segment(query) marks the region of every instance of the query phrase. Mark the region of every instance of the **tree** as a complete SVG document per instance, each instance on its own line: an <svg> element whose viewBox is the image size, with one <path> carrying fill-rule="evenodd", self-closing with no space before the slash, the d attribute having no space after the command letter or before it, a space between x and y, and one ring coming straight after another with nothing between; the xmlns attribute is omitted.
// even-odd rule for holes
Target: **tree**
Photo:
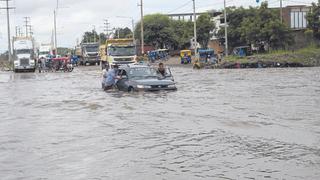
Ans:
<svg viewBox="0 0 320 180"><path fill-rule="evenodd" d="M126 28L120 28L115 31L115 37L118 38L118 37L121 38L132 38L132 33L131 28L130 30L127 26Z"/></svg>
<svg viewBox="0 0 320 180"><path fill-rule="evenodd" d="M227 8L229 24L228 33L229 46L233 47L252 44L258 46L266 44L275 49L288 47L287 46L293 42L293 38L290 29L285 24L281 23L278 14L278 10L275 10L268 8L268 3L264 1L259 8L255 8L251 7L249 9L245 9L242 7L238 8L232 7L228 9ZM224 27L218 33L218 37L224 38Z"/></svg>
<svg viewBox="0 0 320 180"><path fill-rule="evenodd" d="M174 32L171 27L171 21L168 16L160 14L154 14L152 15L148 15L144 16L144 41L146 44L150 44L154 46L156 48L168 48L172 46L174 46L175 43ZM136 39L141 39L141 22L138 22L135 31Z"/></svg>
<svg viewBox="0 0 320 180"><path fill-rule="evenodd" d="M319 40L320 40L320 0L318 0L318 3L312 3L311 11L307 14L308 28L312 30L313 32L314 37Z"/></svg>
<svg viewBox="0 0 320 180"><path fill-rule="evenodd" d="M214 22L211 21L211 18L209 14L207 13L208 14L204 14L200 15L198 19L197 20L197 39L199 43L200 43L203 48L207 48L209 40L210 40L212 34L210 33L215 29L215 25Z"/></svg>
<svg viewBox="0 0 320 180"><path fill-rule="evenodd" d="M263 43L266 44L275 49L284 48L288 45L293 43L293 38L290 29L277 18L276 12L268 8L268 3L262 3L260 8L256 12L255 16L245 18L242 22L240 30L241 34L241 39L244 40L248 44L252 44L258 46Z"/></svg>
<svg viewBox="0 0 320 180"><path fill-rule="evenodd" d="M98 33L94 30L90 31L92 32L89 31L85 32L83 36L82 43L98 42L99 42L99 37Z"/></svg>
<svg viewBox="0 0 320 180"><path fill-rule="evenodd" d="M184 21L180 21L172 20L171 25L174 35L174 49L187 49L191 46L191 42L190 41L193 36L193 22L189 21L188 22Z"/></svg>
<svg viewBox="0 0 320 180"><path fill-rule="evenodd" d="M106 42L106 34L102 33L100 33L99 36L99 40L100 44L105 44Z"/></svg>

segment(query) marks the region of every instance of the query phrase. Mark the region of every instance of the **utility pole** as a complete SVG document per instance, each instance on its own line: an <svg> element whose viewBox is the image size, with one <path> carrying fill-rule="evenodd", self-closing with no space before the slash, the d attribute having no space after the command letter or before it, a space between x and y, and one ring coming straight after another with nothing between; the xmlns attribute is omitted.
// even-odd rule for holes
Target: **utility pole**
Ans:
<svg viewBox="0 0 320 180"><path fill-rule="evenodd" d="M226 1L227 0L224 0L224 13L225 27L225 56L228 57L228 29L227 16Z"/></svg>
<svg viewBox="0 0 320 180"><path fill-rule="evenodd" d="M25 29L26 37L28 37L29 31L28 33L28 29L30 25L29 26L30 18L31 17L24 17L25 21L24 20L25 24L24 27L25 25Z"/></svg>
<svg viewBox="0 0 320 180"><path fill-rule="evenodd" d="M105 27L104 25L104 30L106 33L106 38L109 39L109 28L110 22L109 24L108 19L103 20L106 21L104 23Z"/></svg>
<svg viewBox="0 0 320 180"><path fill-rule="evenodd" d="M197 55L197 45L198 47L197 38L197 28L196 19L197 21L196 15L196 11L195 0L193 0L193 11L194 25L194 40L195 52Z"/></svg>
<svg viewBox="0 0 320 180"><path fill-rule="evenodd" d="M283 5L282 0L280 0L280 18L281 24L283 21Z"/></svg>
<svg viewBox="0 0 320 180"><path fill-rule="evenodd" d="M56 20L56 8L54 11L54 45L55 53L58 53L56 52L57 50L57 30L56 23L57 25Z"/></svg>
<svg viewBox="0 0 320 180"><path fill-rule="evenodd" d="M57 17L57 11L59 6L59 2L60 1L56 0L56 8L54 10L54 44L55 54L57 54L57 47L58 49L57 40L57 21L56 23Z"/></svg>
<svg viewBox="0 0 320 180"><path fill-rule="evenodd" d="M1 9L5 9L7 12L7 23L8 39L8 58L9 62L12 62L11 47L11 42L10 27L10 18L9 14L10 16L9 10L12 9L16 9L13 7L9 7L9 1L12 1L10 0L0 0L1 1L5 1L6 3L6 7L4 8L0 8Z"/></svg>
<svg viewBox="0 0 320 180"><path fill-rule="evenodd" d="M15 37L18 37L19 35L19 26L15 26Z"/></svg>
<svg viewBox="0 0 320 180"><path fill-rule="evenodd" d="M144 18L143 11L143 0L141 0L140 3L140 5L139 5L141 9L140 8L141 12L141 53L144 54L144 23L143 16Z"/></svg>
<svg viewBox="0 0 320 180"><path fill-rule="evenodd" d="M96 43L97 42L96 31L95 25L93 25L93 31L92 31L94 35L94 43Z"/></svg>

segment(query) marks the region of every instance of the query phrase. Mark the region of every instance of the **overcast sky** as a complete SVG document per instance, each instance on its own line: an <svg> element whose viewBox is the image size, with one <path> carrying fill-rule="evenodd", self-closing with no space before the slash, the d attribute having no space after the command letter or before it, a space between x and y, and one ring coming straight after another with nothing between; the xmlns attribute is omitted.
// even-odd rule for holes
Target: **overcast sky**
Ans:
<svg viewBox="0 0 320 180"><path fill-rule="evenodd" d="M59 0L59 6L57 19L58 43L58 47L74 47L76 43L77 37L80 41L82 33L89 30L92 30L94 25L99 33L103 31L103 20L108 19L112 27L131 27L131 19L117 18L117 16L122 16L133 17L137 22L140 18L140 10L137 5L140 0ZM27 16L31 18L31 22L36 40L40 43L50 43L53 26L53 11L56 6L56 0L12 0L9 5L16 7L16 9L11 11L11 34L15 35L15 26L19 26L23 27L23 17ZM156 13L183 13L192 12L192 0L144 0L144 8L145 14ZM214 9L218 10L223 8L223 0L196 0L197 12L201 12L207 10ZM6 15L5 10L0 10L0 52L7 50L7 38ZM227 6L258 6L259 4L254 0L227 0ZM315 1L316 0L284 0L284 6L296 4L305 5ZM279 6L279 0L268 0L270 6ZM0 2L0 7L4 7L6 2Z"/></svg>

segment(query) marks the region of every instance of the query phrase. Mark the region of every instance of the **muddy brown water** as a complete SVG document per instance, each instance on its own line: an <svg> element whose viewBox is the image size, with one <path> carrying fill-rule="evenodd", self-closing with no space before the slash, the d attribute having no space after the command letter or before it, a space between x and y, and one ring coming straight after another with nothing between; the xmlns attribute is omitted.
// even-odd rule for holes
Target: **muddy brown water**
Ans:
<svg viewBox="0 0 320 180"><path fill-rule="evenodd" d="M179 179L294 179L320 179L320 68L258 69L234 70L207 70L195 71L181 67L172 68L177 83L178 91L174 92L142 93L103 92L100 88L100 72L98 67L81 67L70 73L26 73L16 74L8 72L0 72L0 180L29 179L64 179L68 180L79 179Z"/></svg>

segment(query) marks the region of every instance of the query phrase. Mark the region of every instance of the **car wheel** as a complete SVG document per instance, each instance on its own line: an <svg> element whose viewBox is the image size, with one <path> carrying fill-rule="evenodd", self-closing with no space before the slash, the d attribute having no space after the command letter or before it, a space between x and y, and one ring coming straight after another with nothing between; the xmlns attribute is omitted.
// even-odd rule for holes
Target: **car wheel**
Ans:
<svg viewBox="0 0 320 180"><path fill-rule="evenodd" d="M134 92L134 88L130 86L128 89L128 92Z"/></svg>

